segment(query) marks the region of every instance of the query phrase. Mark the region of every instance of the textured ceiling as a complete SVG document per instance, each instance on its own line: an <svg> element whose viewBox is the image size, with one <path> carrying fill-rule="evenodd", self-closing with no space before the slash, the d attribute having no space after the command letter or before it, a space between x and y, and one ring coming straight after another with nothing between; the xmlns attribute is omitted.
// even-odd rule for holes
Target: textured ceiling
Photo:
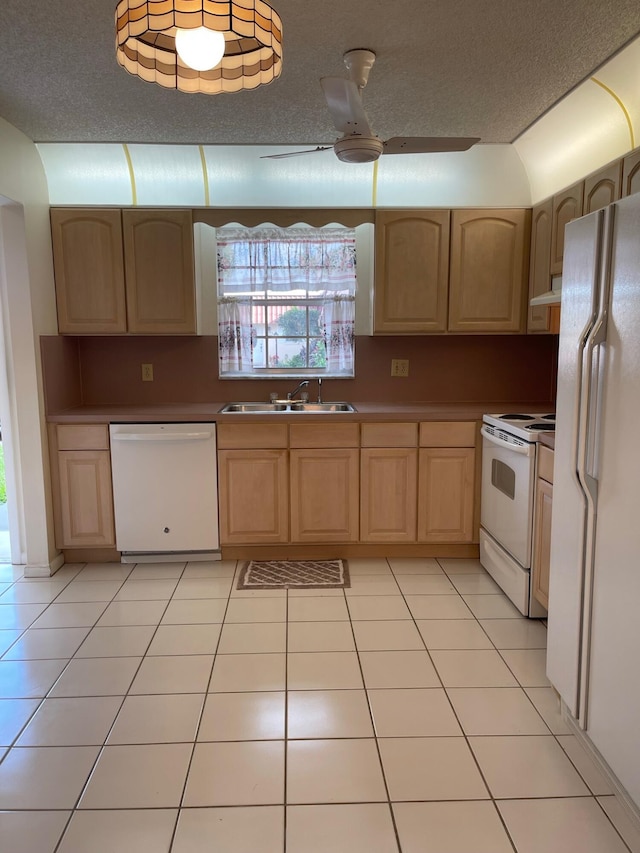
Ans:
<svg viewBox="0 0 640 853"><path fill-rule="evenodd" d="M333 142L336 137L319 84L320 76L346 74L341 55L350 48L367 47L378 54L364 98L372 126L383 139L396 135L480 136L484 143L510 143L538 117L640 32L640 2L633 0L381 0L272 0L283 21L284 65L282 76L267 87L231 95L190 95L166 90L127 74L114 60L114 0L0 0L0 115L35 141L224 144L309 144Z"/></svg>

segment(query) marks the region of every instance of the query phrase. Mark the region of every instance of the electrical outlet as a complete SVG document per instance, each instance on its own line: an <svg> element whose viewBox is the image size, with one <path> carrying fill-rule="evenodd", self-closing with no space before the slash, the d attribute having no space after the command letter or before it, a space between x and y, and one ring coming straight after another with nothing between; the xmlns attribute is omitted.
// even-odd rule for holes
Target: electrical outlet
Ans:
<svg viewBox="0 0 640 853"><path fill-rule="evenodd" d="M144 364L144 362L141 366L142 376L142 381L154 381L153 370L153 364Z"/></svg>
<svg viewBox="0 0 640 853"><path fill-rule="evenodd" d="M391 364L391 377L409 377L409 359L392 359Z"/></svg>

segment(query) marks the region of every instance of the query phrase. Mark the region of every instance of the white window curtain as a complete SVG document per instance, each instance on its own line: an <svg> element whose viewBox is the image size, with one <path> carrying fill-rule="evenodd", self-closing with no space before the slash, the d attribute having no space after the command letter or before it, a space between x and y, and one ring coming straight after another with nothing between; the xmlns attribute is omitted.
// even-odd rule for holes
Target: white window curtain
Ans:
<svg viewBox="0 0 640 853"><path fill-rule="evenodd" d="M344 373L352 370L353 362L355 315L355 302L353 298L343 298L339 297L325 303L323 307L324 327L324 334L327 357L327 372L332 373Z"/></svg>
<svg viewBox="0 0 640 853"><path fill-rule="evenodd" d="M253 348L265 332L255 330L256 316L261 316L252 306L284 300L300 300L300 304L315 305L320 308L326 355L325 375L353 375L356 275L355 230L345 228L279 228L270 225L257 228L230 226L217 229L220 374L255 374L259 371L252 363ZM269 372L262 367L261 373Z"/></svg>
<svg viewBox="0 0 640 853"><path fill-rule="evenodd" d="M239 373L251 371L252 366L252 340L253 336L252 315L252 308L250 300L230 299L221 298L218 304L220 366L221 372L230 373Z"/></svg>

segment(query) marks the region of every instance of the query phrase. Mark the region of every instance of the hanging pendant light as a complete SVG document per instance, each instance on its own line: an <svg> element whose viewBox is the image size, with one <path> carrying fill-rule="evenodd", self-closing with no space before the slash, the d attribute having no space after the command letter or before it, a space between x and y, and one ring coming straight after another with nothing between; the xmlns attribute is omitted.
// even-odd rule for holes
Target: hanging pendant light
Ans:
<svg viewBox="0 0 640 853"><path fill-rule="evenodd" d="M146 81L185 92L211 94L223 92L231 93L269 83L280 75L282 68L282 24L278 15L264 0L237 0L230 2L215 0L121 0L116 7L116 55L118 63L131 73ZM193 49L198 54L194 59Z"/></svg>

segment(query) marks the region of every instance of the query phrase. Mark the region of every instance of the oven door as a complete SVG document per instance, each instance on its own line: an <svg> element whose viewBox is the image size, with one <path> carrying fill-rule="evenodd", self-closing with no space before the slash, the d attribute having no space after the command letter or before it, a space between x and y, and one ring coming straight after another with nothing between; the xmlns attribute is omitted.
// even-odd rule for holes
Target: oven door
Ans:
<svg viewBox="0 0 640 853"><path fill-rule="evenodd" d="M483 429L483 448L481 506L481 525L525 569L530 569L533 519L533 493L535 466L535 444L523 443L511 444L489 434Z"/></svg>

